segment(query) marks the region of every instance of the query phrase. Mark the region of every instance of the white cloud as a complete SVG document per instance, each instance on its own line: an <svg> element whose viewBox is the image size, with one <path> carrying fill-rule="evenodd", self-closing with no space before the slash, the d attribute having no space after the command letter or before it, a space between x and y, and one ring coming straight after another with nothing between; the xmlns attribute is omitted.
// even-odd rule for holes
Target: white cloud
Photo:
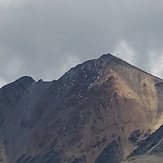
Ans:
<svg viewBox="0 0 163 163"><path fill-rule="evenodd" d="M63 58L61 65L63 65L59 70L58 68L58 72L55 74L56 78L56 79L60 77L61 75L62 74L63 74L71 68L75 66L81 62L80 59L76 56L71 54L67 54L65 58ZM51 78L49 77L51 76L47 77L47 78Z"/></svg>
<svg viewBox="0 0 163 163"><path fill-rule="evenodd" d="M70 68L75 66L80 63L80 62L79 58L73 55L66 55L67 57L66 56L64 65L61 70L63 74L66 70L67 72Z"/></svg>
<svg viewBox="0 0 163 163"><path fill-rule="evenodd" d="M150 61L151 69L151 73L156 76L161 77L163 77L163 49L161 52L155 51L149 51Z"/></svg>
<svg viewBox="0 0 163 163"><path fill-rule="evenodd" d="M0 8L6 9L11 8L19 8L23 6L24 5L30 1L28 0L0 0Z"/></svg>
<svg viewBox="0 0 163 163"><path fill-rule="evenodd" d="M5 85L8 83L4 80L0 78L0 88Z"/></svg>
<svg viewBox="0 0 163 163"><path fill-rule="evenodd" d="M6 63L5 68L4 70L6 74L10 74L11 77L13 77L17 74L19 73L19 70L20 72L23 68L23 64L21 60L22 59L16 58L14 58L10 60Z"/></svg>
<svg viewBox="0 0 163 163"><path fill-rule="evenodd" d="M52 80L62 75L70 66L89 59L96 58L105 53L111 53L149 72L154 71L151 64L148 50L155 49L156 53L151 57L160 56L161 54L159 53L162 48L163 36L163 22L161 21L163 16L163 0L158 0L157 3L152 0L123 0L101 0L103 1L95 0L23 0L0 0L0 76L8 82L12 81L21 76L29 75L36 79ZM160 68L158 68L157 73L162 74Z"/></svg>
<svg viewBox="0 0 163 163"><path fill-rule="evenodd" d="M123 40L119 42L116 47L114 53L115 55L132 64L135 64L135 54L133 50L132 51L132 47L131 49L128 44Z"/></svg>

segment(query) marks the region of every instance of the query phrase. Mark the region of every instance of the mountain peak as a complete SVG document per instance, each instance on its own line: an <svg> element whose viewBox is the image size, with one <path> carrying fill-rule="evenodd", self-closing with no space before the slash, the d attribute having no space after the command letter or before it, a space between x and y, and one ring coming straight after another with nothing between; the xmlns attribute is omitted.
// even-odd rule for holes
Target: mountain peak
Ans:
<svg viewBox="0 0 163 163"><path fill-rule="evenodd" d="M105 64L109 64L107 63L112 64L114 64L112 63L117 64L126 64L130 65L128 63L119 58L115 56L110 53L106 53L108 54L104 54L100 57L97 59L105 63Z"/></svg>
<svg viewBox="0 0 163 163"><path fill-rule="evenodd" d="M6 86L0 92L0 123L1 127L0 146L5 148L0 150L0 157L13 163L19 162L24 163L40 162L75 163L79 162L86 163L118 163L124 158L130 154L136 146L138 142L142 140L150 130L150 133L162 117L163 112L162 108L163 104L162 100L163 92L160 85L163 81L140 70L132 66L126 62L109 53L101 56L100 58L87 61L72 68L59 79L54 82L42 82L42 80L35 82L30 76L25 76Z"/></svg>
<svg viewBox="0 0 163 163"><path fill-rule="evenodd" d="M24 76L22 77L21 77L14 82L16 83L17 82L19 83L26 82L24 83L29 82L34 82L35 81L32 77L28 76Z"/></svg>
<svg viewBox="0 0 163 163"><path fill-rule="evenodd" d="M103 54L102 56L99 57L102 58L115 57L115 56L110 53L105 53L107 54Z"/></svg>
<svg viewBox="0 0 163 163"><path fill-rule="evenodd" d="M23 76L25 77L22 77L11 83L7 85L6 85L0 89L0 99L12 101L12 103L16 103L17 100L22 97L22 96L28 89L34 81L34 79L33 78L28 76Z"/></svg>
<svg viewBox="0 0 163 163"><path fill-rule="evenodd" d="M27 84L27 85L32 83L36 81L31 77L29 76L24 76L22 77L21 77L13 82L9 84L8 84L1 88L3 89L7 87L14 87L18 86L22 84Z"/></svg>

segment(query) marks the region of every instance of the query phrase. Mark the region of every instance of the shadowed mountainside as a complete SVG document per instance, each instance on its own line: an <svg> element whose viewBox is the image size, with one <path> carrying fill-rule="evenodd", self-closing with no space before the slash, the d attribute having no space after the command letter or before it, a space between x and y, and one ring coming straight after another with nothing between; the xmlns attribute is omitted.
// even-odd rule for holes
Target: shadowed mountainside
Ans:
<svg viewBox="0 0 163 163"><path fill-rule="evenodd" d="M0 160L3 163L92 163L118 163L132 152L136 148L138 143L156 129L162 124L163 106L163 80L153 76L133 66L122 60L115 57L110 54L105 54L98 59L90 60L71 69L66 73L57 81L47 82L40 81L36 82L30 77L23 77L12 83L3 87L0 91Z"/></svg>

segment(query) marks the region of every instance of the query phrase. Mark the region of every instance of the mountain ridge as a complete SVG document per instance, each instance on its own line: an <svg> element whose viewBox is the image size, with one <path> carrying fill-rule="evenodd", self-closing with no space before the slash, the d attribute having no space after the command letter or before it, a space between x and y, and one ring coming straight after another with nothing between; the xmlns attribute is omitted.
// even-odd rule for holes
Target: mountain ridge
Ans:
<svg viewBox="0 0 163 163"><path fill-rule="evenodd" d="M15 104L11 104L0 102L0 110L5 116L0 133L1 146L3 147L1 151L0 158L2 158L2 162L17 163L51 162L78 163L118 163L132 152L138 142L142 140L149 130L154 132L154 127L159 121L162 114L162 96L163 98L162 84L163 80L145 72L110 54L106 54L97 59L87 61L72 68L56 81L46 82L41 81L36 82L30 77L21 78L30 80L29 84L20 92L21 96ZM0 90L0 98L4 96L2 87ZM10 96L5 99L10 101L15 95ZM9 88L8 85L4 87ZM17 82L22 80L17 80Z"/></svg>

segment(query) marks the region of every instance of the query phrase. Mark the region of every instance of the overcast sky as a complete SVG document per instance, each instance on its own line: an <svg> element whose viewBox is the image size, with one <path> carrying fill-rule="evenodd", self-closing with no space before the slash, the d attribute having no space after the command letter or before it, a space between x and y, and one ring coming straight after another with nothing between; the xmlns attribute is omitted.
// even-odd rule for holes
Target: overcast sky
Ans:
<svg viewBox="0 0 163 163"><path fill-rule="evenodd" d="M6 83L8 83L22 76L27 75L32 76L35 80L42 79L46 81L56 79L71 67L88 59L97 58L101 55L109 52L157 76L163 77L163 0L0 0L0 86Z"/></svg>

